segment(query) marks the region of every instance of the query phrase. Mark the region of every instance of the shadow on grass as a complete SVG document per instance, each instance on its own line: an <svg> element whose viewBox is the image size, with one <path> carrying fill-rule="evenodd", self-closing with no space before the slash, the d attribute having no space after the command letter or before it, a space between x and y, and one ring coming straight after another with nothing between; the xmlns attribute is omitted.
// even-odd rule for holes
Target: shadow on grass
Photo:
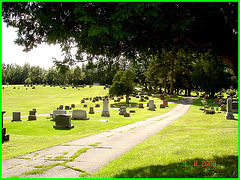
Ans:
<svg viewBox="0 0 240 180"><path fill-rule="evenodd" d="M231 177L236 167L238 159L238 156L226 156L222 157L216 157L210 161L216 160L216 166L214 167L202 167L203 159L187 159L186 162L186 167L183 166L183 162L176 163L165 166L158 165L154 166L149 166L137 169L130 170L126 170L124 171L120 174L115 175L114 178L169 178L206 178L217 177L222 178ZM198 166L194 166L194 161L198 162ZM203 160L206 161L208 160Z"/></svg>

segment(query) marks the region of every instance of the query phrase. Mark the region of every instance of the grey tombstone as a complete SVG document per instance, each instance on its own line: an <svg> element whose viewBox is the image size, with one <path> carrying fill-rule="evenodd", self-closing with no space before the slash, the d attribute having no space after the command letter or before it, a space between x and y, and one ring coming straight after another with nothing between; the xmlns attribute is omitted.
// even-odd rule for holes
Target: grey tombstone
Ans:
<svg viewBox="0 0 240 180"><path fill-rule="evenodd" d="M104 117L110 117L108 106L109 101L105 100L104 100L103 104L103 108L101 116Z"/></svg>
<svg viewBox="0 0 240 180"><path fill-rule="evenodd" d="M21 118L21 112L13 112L13 118L11 122L16 121L22 121Z"/></svg>
<svg viewBox="0 0 240 180"><path fill-rule="evenodd" d="M75 110L73 110L72 113L72 119L75 120L87 120L90 118L87 118L86 111L87 110L77 109Z"/></svg>
<svg viewBox="0 0 240 180"><path fill-rule="evenodd" d="M154 102L154 100L149 100L149 106L148 110L155 111Z"/></svg>
<svg viewBox="0 0 240 180"><path fill-rule="evenodd" d="M238 113L238 101L233 101L232 104L232 109L233 113Z"/></svg>
<svg viewBox="0 0 240 180"><path fill-rule="evenodd" d="M53 117L52 121L54 121L55 120L55 116L61 114L67 114L66 111L67 110L54 110L53 113Z"/></svg>
<svg viewBox="0 0 240 180"><path fill-rule="evenodd" d="M74 125L71 125L71 116L66 114L57 114L55 118L55 125L53 125L53 128L58 129L69 129L74 128Z"/></svg>
<svg viewBox="0 0 240 180"><path fill-rule="evenodd" d="M121 106L119 110L119 112L120 110L119 115L124 115L126 112L126 106Z"/></svg>
<svg viewBox="0 0 240 180"><path fill-rule="evenodd" d="M227 100L227 112L225 118L228 119L234 119L232 108L232 100L233 99L229 98Z"/></svg>

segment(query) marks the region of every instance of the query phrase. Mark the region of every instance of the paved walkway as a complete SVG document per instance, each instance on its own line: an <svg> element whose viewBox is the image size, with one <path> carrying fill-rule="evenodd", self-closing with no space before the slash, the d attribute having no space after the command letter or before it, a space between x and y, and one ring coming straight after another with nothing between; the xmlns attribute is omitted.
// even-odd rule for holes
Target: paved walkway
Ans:
<svg viewBox="0 0 240 180"><path fill-rule="evenodd" d="M100 168L109 163L110 160L116 159L127 152L138 144L158 133L162 129L167 126L180 117L187 113L194 99L190 97L183 99L180 103L167 113L124 126L105 132L58 145L31 153L20 157L2 161L2 178L17 176L20 178L79 178L79 175L84 172L89 173L97 172ZM24 175L23 173L28 171L40 169L44 167L48 167L48 165L53 165L53 167L45 171L41 174L34 174ZM87 148L86 152L76 155L80 151L85 148Z"/></svg>

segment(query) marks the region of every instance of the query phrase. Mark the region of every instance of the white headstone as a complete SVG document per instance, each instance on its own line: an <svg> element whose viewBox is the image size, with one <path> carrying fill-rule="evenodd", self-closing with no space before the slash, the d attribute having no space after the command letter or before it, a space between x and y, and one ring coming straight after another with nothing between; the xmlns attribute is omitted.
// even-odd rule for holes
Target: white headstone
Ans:
<svg viewBox="0 0 240 180"><path fill-rule="evenodd" d="M119 115L124 115L125 112L126 114L126 106L121 106L119 110L119 112L120 110Z"/></svg>
<svg viewBox="0 0 240 180"><path fill-rule="evenodd" d="M55 120L55 116L58 114L67 114L66 110L54 110L53 113L53 122Z"/></svg>
<svg viewBox="0 0 240 180"><path fill-rule="evenodd" d="M72 113L72 119L77 120L87 120L90 118L87 118L86 111L87 110L77 109L75 110L73 110Z"/></svg>
<svg viewBox="0 0 240 180"><path fill-rule="evenodd" d="M154 100L149 100L149 106L148 110L155 111L154 102Z"/></svg>

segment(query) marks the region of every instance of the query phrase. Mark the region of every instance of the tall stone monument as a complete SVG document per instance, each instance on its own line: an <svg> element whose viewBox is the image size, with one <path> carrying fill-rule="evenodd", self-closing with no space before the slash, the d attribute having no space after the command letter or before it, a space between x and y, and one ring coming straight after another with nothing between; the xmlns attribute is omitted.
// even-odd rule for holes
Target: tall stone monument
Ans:
<svg viewBox="0 0 240 180"><path fill-rule="evenodd" d="M234 119L232 108L232 99L229 97L227 100L227 112L225 118L228 119Z"/></svg>
<svg viewBox="0 0 240 180"><path fill-rule="evenodd" d="M105 100L104 100L103 104L103 108L101 116L104 117L110 117L108 106L109 101Z"/></svg>

